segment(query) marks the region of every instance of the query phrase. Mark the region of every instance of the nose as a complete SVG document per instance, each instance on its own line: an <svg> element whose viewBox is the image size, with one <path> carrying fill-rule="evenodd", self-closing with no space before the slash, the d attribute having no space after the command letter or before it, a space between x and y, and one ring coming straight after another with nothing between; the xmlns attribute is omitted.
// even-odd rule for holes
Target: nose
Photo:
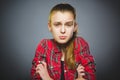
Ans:
<svg viewBox="0 0 120 80"><path fill-rule="evenodd" d="M64 24L61 28L61 33L63 33L64 34L66 30L65 31L65 27Z"/></svg>

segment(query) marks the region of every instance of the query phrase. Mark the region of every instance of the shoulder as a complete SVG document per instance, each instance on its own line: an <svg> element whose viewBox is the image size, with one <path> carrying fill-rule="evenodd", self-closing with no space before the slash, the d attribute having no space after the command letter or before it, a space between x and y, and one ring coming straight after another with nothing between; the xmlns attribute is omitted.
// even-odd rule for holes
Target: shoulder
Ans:
<svg viewBox="0 0 120 80"><path fill-rule="evenodd" d="M82 52L88 51L87 53L89 53L89 45L88 44L86 40L82 37L76 37L75 40L74 46L76 51L81 53L82 54L84 53Z"/></svg>
<svg viewBox="0 0 120 80"><path fill-rule="evenodd" d="M82 46L88 46L88 42L82 37L76 37L75 42L76 40L77 44L80 44Z"/></svg>
<svg viewBox="0 0 120 80"><path fill-rule="evenodd" d="M37 49L44 48L49 48L52 44L52 39L44 39L40 40L40 41L37 46Z"/></svg>

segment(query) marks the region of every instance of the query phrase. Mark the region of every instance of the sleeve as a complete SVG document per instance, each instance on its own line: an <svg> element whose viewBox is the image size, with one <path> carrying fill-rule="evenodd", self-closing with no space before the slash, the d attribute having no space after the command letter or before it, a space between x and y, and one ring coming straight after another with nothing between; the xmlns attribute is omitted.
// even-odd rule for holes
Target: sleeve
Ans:
<svg viewBox="0 0 120 80"><path fill-rule="evenodd" d="M36 49L34 58L33 58L31 72L31 76L32 80L41 80L40 75L36 73L36 67L39 63L39 61L45 61L46 57L45 51L46 45L46 40L44 39L42 40L41 40Z"/></svg>
<svg viewBox="0 0 120 80"><path fill-rule="evenodd" d="M85 71L86 75L84 77L88 80L96 80L96 78L95 71L96 73L95 64L94 58L90 53L89 46L87 42L84 40L80 43L82 43L81 47L82 45L81 50L81 56L82 56L81 60L81 64L85 67Z"/></svg>

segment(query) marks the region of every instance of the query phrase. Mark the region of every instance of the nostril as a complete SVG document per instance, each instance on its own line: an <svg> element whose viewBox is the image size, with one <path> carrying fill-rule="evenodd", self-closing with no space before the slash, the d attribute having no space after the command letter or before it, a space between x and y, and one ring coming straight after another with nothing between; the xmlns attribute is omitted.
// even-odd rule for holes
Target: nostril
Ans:
<svg viewBox="0 0 120 80"><path fill-rule="evenodd" d="M61 31L61 33L65 33L65 31Z"/></svg>

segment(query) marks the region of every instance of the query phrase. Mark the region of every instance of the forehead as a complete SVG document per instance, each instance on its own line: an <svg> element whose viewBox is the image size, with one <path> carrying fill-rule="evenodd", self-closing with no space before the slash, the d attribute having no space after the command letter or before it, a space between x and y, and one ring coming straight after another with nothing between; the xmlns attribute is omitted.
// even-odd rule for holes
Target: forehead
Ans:
<svg viewBox="0 0 120 80"><path fill-rule="evenodd" d="M74 19L74 17L72 13L68 11L60 12L62 11L57 11L51 14L51 21L54 22L64 22L73 21Z"/></svg>

